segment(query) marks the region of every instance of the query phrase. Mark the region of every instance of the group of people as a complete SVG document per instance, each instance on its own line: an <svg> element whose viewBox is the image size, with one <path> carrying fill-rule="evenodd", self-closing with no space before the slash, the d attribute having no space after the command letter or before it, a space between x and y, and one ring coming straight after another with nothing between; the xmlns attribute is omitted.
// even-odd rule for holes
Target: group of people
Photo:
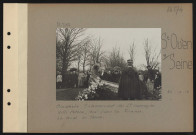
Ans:
<svg viewBox="0 0 196 135"><path fill-rule="evenodd" d="M143 96L147 95L147 93L151 93L151 94L155 91L160 89L161 87L161 75L159 71L153 70L148 64L147 69L148 69L145 73L145 74L140 71L138 72L133 66L133 61L131 60L127 60L127 68L119 72L113 73L109 72L106 74L99 72L99 66L93 66L98 68L95 68L91 74L89 71L82 73L76 73L76 71L69 73L66 77L66 85L65 83L66 88L69 87L73 88L76 87L88 88L91 84L92 81L93 83L93 78L99 77L101 82L101 80L106 80L115 82L119 84L118 93L118 97L124 100L132 100L143 99ZM57 88L62 88L62 75L57 75ZM96 77L93 76L97 75L96 76Z"/></svg>
<svg viewBox="0 0 196 135"><path fill-rule="evenodd" d="M121 71L110 71L110 70L107 72L103 72L100 77L101 77L101 79L112 82L119 83L120 78L121 74Z"/></svg>
<svg viewBox="0 0 196 135"><path fill-rule="evenodd" d="M78 87L81 88L87 88L89 84L88 83L90 76L90 74L88 70L87 72L83 72L79 73L78 78Z"/></svg>
<svg viewBox="0 0 196 135"><path fill-rule="evenodd" d="M133 67L133 62L132 60L128 60L127 62L128 66L122 73L119 84L118 95L120 97L125 100L130 100L141 99L145 98L145 96L149 94L153 94L153 92L160 89L161 87L161 75L158 70L155 74L154 71L155 70L152 70L151 66L148 65L147 68L147 74L143 75L140 71L139 74Z"/></svg>
<svg viewBox="0 0 196 135"><path fill-rule="evenodd" d="M65 79L64 84L62 80L63 79L61 74L58 74L57 77L57 86L56 84L57 89L66 88L76 88L81 87L79 88L84 87L82 88L88 87L88 82L90 75L90 73L88 72L83 72L85 73L82 72L78 74L76 71L71 71L73 72L67 72L67 73L64 79Z"/></svg>

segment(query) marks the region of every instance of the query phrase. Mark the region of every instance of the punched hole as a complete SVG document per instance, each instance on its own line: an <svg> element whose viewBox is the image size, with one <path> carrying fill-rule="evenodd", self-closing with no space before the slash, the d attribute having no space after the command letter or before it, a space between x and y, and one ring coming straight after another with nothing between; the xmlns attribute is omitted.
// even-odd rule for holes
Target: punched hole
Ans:
<svg viewBox="0 0 196 135"><path fill-rule="evenodd" d="M7 88L7 92L10 92L12 90L8 89Z"/></svg>
<svg viewBox="0 0 196 135"><path fill-rule="evenodd" d="M7 48L10 49L12 47L8 45Z"/></svg>
<svg viewBox="0 0 196 135"><path fill-rule="evenodd" d="M8 104L9 107L11 104L11 102L6 103Z"/></svg>
<svg viewBox="0 0 196 135"><path fill-rule="evenodd" d="M7 35L11 35L11 32L7 32Z"/></svg>

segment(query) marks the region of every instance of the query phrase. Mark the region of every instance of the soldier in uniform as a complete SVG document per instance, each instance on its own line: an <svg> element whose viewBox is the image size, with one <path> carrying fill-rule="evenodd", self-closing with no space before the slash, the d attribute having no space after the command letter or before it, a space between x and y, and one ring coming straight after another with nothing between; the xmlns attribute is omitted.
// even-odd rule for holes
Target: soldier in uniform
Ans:
<svg viewBox="0 0 196 135"><path fill-rule="evenodd" d="M120 80L118 94L118 96L124 100L132 100L139 99L141 98L140 83L139 77L137 72L134 68L133 65L133 61L131 60L127 60L128 66L122 73Z"/></svg>

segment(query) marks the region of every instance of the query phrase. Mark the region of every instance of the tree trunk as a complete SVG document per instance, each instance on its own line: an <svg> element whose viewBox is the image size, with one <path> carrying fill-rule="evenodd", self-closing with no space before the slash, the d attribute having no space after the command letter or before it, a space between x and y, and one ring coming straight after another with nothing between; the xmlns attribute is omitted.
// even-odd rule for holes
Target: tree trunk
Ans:
<svg viewBox="0 0 196 135"><path fill-rule="evenodd" d="M66 59L64 57L63 61L62 74L62 86L65 87L66 85L67 80L65 79L67 79L66 74L67 76L68 63Z"/></svg>
<svg viewBox="0 0 196 135"><path fill-rule="evenodd" d="M83 63L83 73L85 73L85 60Z"/></svg>
<svg viewBox="0 0 196 135"><path fill-rule="evenodd" d="M79 72L80 60L78 62L78 66L77 71L78 69L78 74L79 76Z"/></svg>

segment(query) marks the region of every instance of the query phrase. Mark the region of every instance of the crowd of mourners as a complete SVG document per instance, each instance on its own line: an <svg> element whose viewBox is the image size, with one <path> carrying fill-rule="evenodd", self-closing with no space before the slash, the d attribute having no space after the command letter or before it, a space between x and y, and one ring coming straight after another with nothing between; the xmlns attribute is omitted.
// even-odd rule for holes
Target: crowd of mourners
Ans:
<svg viewBox="0 0 196 135"><path fill-rule="evenodd" d="M155 69L152 69L151 66L148 66L147 69L149 69L145 71L139 70L141 71L137 71L138 75L138 76L140 80L141 81L146 84L150 83L148 82L153 82L153 86L154 84L153 88L156 89L160 87L161 85L161 72L160 74L159 70ZM103 72L101 76L100 76L102 80L110 81L111 82L118 83L120 82L121 74L122 76L122 71L109 71L111 70L107 71L107 72L105 71Z"/></svg>
<svg viewBox="0 0 196 135"><path fill-rule="evenodd" d="M63 84L62 79L62 75L60 74L57 75L57 89L66 88L87 88L88 86L88 81L90 77L90 75L89 71L85 72L81 72L79 73L76 71L68 71L65 75L65 80Z"/></svg>
<svg viewBox="0 0 196 135"><path fill-rule="evenodd" d="M125 100L134 99L140 99L144 98L141 96L147 96L150 94L151 98L153 94L156 94L156 92L160 92L161 86L161 73L157 70L153 69L150 65L147 66L147 70L143 71L137 71L132 65L132 61L128 61L128 66L126 69L120 70L119 67L116 71L115 67L112 71L112 69L108 70L100 70L98 75L102 81L103 80L115 83L119 85L118 92L118 96ZM60 74L57 75L57 89L66 88L88 88L89 86L89 79L91 75L91 71L82 72L72 71L68 71L66 75L64 83L62 83L62 75Z"/></svg>
<svg viewBox="0 0 196 135"><path fill-rule="evenodd" d="M137 71L134 67L130 66L125 69L119 71L117 70L110 71L110 70L106 72L103 72L101 76L100 76L102 80L105 80L111 82L117 83L119 84L118 93L119 97L122 97L122 99L144 99L148 97L151 98L160 99L161 93L160 94L161 84L161 74L159 70L157 69L152 69L148 64L147 69L148 70L142 71L143 70ZM131 64L133 63L128 61L128 64L133 65Z"/></svg>

